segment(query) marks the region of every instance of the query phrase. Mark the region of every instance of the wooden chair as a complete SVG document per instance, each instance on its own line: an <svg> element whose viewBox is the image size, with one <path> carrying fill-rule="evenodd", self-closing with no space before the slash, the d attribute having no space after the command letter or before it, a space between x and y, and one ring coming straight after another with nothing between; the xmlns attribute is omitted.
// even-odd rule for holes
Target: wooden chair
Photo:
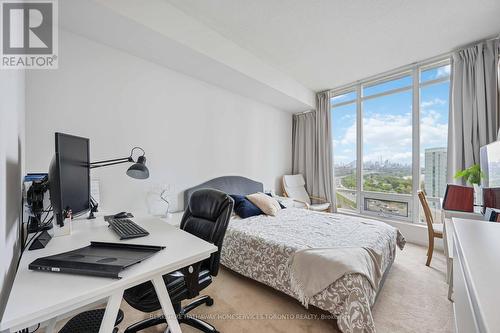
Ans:
<svg viewBox="0 0 500 333"><path fill-rule="evenodd" d="M288 197L299 203L309 210L320 211L330 211L330 203L326 199L310 196L305 188L305 181L301 173L296 175L287 175L283 176L282 181L283 190L284 196Z"/></svg>
<svg viewBox="0 0 500 333"><path fill-rule="evenodd" d="M426 266L430 266L434 248L434 238L438 238L443 239L443 224L434 224L432 213L427 201L425 193L422 191L418 191L418 196L422 206L424 212L428 230L428 234L429 242L427 256Z"/></svg>

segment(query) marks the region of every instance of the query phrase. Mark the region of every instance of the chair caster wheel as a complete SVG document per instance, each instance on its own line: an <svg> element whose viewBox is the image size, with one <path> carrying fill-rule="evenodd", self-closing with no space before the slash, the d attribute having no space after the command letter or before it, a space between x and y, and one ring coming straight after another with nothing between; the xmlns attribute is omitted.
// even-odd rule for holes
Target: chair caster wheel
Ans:
<svg viewBox="0 0 500 333"><path fill-rule="evenodd" d="M209 299L208 297L205 303L207 306L211 306L215 303L214 302L213 298L210 297Z"/></svg>

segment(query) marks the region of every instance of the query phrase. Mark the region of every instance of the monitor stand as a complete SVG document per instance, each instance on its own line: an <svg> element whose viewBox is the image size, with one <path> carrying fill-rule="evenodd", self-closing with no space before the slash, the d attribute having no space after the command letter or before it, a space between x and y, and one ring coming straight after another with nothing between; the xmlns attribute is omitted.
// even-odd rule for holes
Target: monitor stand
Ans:
<svg viewBox="0 0 500 333"><path fill-rule="evenodd" d="M91 195L90 200L90 213L88 217L88 219L94 219L96 218L94 214L96 212L98 212L98 204Z"/></svg>

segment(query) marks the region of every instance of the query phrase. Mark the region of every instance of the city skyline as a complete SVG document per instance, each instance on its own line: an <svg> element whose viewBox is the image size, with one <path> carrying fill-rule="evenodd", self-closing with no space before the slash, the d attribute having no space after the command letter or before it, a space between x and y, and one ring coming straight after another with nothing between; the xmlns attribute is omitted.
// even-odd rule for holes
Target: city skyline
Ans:
<svg viewBox="0 0 500 333"><path fill-rule="evenodd" d="M369 161L374 162L388 160L395 163L411 166L412 162L412 90L368 99L363 102L363 164ZM440 83L420 88L420 128L421 166L424 166L424 152L426 148L447 147L448 112L449 108L449 81ZM353 103L337 107L332 106L332 135L334 154L334 165L338 166L348 164L356 160L357 134L357 115L356 104L353 100ZM449 67L445 66L428 71L424 71L421 76L422 80L431 80L449 74ZM398 82L390 82L384 87L388 89L397 88ZM341 97L338 101L351 99L356 96L352 93Z"/></svg>

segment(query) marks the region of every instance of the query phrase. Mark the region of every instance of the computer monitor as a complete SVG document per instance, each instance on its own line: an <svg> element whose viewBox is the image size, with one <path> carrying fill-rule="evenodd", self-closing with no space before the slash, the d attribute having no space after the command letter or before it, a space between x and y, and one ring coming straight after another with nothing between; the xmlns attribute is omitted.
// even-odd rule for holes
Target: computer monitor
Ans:
<svg viewBox="0 0 500 333"><path fill-rule="evenodd" d="M500 187L500 141L496 141L480 148L480 164L483 175L482 184L484 187L491 188L495 187L496 188Z"/></svg>
<svg viewBox="0 0 500 333"><path fill-rule="evenodd" d="M55 153L49 167L49 182L50 198L55 220L61 226L64 219L63 214L67 209L71 209L74 216L85 212L90 209L90 182L89 139L61 133L55 133Z"/></svg>

